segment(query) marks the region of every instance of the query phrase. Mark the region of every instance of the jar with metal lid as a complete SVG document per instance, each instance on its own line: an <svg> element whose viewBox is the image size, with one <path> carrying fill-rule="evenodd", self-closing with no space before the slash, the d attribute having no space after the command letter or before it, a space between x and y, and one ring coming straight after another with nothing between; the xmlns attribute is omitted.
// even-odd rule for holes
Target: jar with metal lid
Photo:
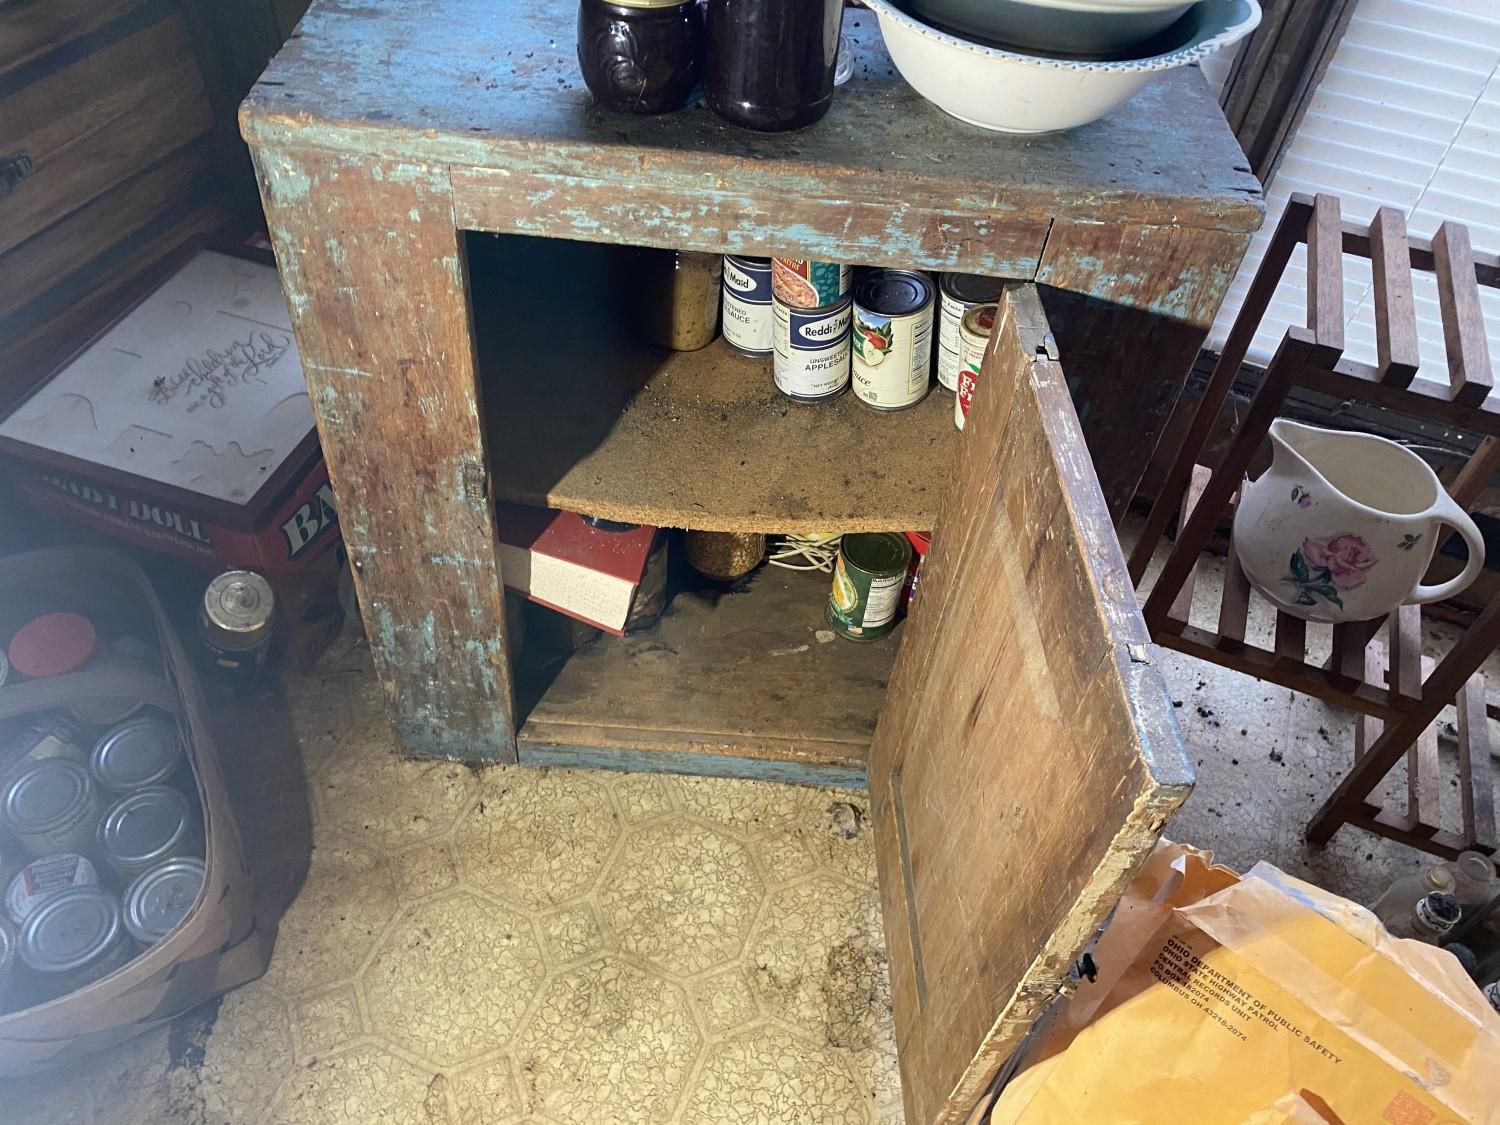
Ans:
<svg viewBox="0 0 1500 1125"><path fill-rule="evenodd" d="M825 116L832 103L844 0L709 0L707 14L708 57L704 80L706 100L715 113L738 126L760 131L786 131L810 125Z"/></svg>
<svg viewBox="0 0 1500 1125"><path fill-rule="evenodd" d="M103 735L93 749L89 763L94 782L106 793L120 794L163 783L175 773L183 760L183 746L176 723L160 712L154 711L117 724Z"/></svg>
<svg viewBox="0 0 1500 1125"><path fill-rule="evenodd" d="M19 937L16 927L6 918L0 916L0 1015L11 1009L16 993L15 983L17 956Z"/></svg>
<svg viewBox="0 0 1500 1125"><path fill-rule="evenodd" d="M240 685L255 682L264 671L274 630L276 601L272 588L265 578L251 571L231 570L216 576L206 588L198 613L199 636L212 658L212 671Z"/></svg>
<svg viewBox="0 0 1500 1125"><path fill-rule="evenodd" d="M657 114L681 109L694 98L701 80L705 50L703 16L698 0L581 0L577 28L577 55L584 82L597 101L607 108L641 114Z"/></svg>
<svg viewBox="0 0 1500 1125"><path fill-rule="evenodd" d="M162 939L189 915L200 894L205 878L205 864L200 858L180 857L165 861L142 873L129 885L122 902L124 924L131 937L143 947L149 946Z"/></svg>
<svg viewBox="0 0 1500 1125"><path fill-rule="evenodd" d="M694 351L708 346L717 336L720 310L723 262L722 255L680 251L652 251L643 257L643 284L647 301L646 326L650 338L659 345L678 351Z"/></svg>
<svg viewBox="0 0 1500 1125"><path fill-rule="evenodd" d="M99 802L96 789L87 768L67 758L48 758L23 767L11 775L0 790L0 820L26 849L37 857L63 852L83 852L92 847L99 816Z"/></svg>
<svg viewBox="0 0 1500 1125"><path fill-rule="evenodd" d="M122 797L109 807L98 822L97 847L100 858L124 880L130 880L164 860L178 856L202 856L202 828L200 816L185 796L176 789L160 785L137 790Z"/></svg>
<svg viewBox="0 0 1500 1125"><path fill-rule="evenodd" d="M70 993L107 976L132 958L134 950L123 923L119 901L113 894L98 887L83 887L65 891L41 904L22 926L18 948L20 961L35 974L45 994L51 998Z"/></svg>
<svg viewBox="0 0 1500 1125"><path fill-rule="evenodd" d="M100 882L96 868L85 856L75 853L61 853L32 860L8 882L4 895L4 914L17 925L22 925L39 904L62 891L81 886L99 886Z"/></svg>

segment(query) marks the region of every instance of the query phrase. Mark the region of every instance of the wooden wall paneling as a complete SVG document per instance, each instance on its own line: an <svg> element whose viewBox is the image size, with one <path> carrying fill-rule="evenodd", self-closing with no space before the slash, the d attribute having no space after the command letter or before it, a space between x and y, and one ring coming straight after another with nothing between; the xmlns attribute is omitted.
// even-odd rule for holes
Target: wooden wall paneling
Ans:
<svg viewBox="0 0 1500 1125"><path fill-rule="evenodd" d="M13 0L8 4L0 5L0 76L4 76L22 66L94 32L125 14L148 7L144 0Z"/></svg>
<svg viewBox="0 0 1500 1125"><path fill-rule="evenodd" d="M1134 599L1107 510L1101 501L1059 363L1047 355L1049 329L1033 287L1011 289L981 379L924 573L922 594L906 627L872 752L870 783L907 1119L913 1125L961 1122L1036 1016L1055 998L1071 966L1191 785L1191 770Z"/></svg>
<svg viewBox="0 0 1500 1125"><path fill-rule="evenodd" d="M58 60L61 64L17 88L0 85L0 136L30 159L31 171L0 198L0 252L6 251L136 173L139 169L209 131L213 123L187 26L180 16L170 16L81 58Z"/></svg>
<svg viewBox="0 0 1500 1125"><path fill-rule="evenodd" d="M339 492L341 527L372 643L377 673L391 698L399 738L419 754L515 761L515 715L493 505L472 334L463 233L455 230L450 183L443 168L262 149L256 153L259 184L327 461ZM392 317L386 305L395 291L403 313ZM383 218L400 215L400 227L389 228Z"/></svg>
<svg viewBox="0 0 1500 1125"><path fill-rule="evenodd" d="M1058 220L1052 225L1036 276L1080 420L1110 512L1118 520L1132 499L1250 239L1248 233L1201 228L1102 224Z"/></svg>

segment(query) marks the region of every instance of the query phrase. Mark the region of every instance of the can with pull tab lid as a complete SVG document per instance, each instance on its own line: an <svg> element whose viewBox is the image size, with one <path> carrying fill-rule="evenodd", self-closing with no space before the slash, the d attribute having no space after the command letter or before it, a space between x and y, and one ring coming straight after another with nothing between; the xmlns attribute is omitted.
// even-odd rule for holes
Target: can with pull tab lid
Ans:
<svg viewBox="0 0 1500 1125"><path fill-rule="evenodd" d="M174 774L183 760L183 748L176 724L162 713L154 711L118 724L108 730L95 746L90 757L90 770L96 784L107 793L120 794L163 783Z"/></svg>
<svg viewBox="0 0 1500 1125"><path fill-rule="evenodd" d="M26 849L38 857L64 852L85 852L92 846L99 815L97 790L87 770L77 762L64 758L47 758L27 765L10 775L0 792L0 820Z"/></svg>
<svg viewBox="0 0 1500 1125"><path fill-rule="evenodd" d="M199 609L198 624L200 638L212 657L214 672L237 683L251 683L258 679L264 670L274 630L276 601L271 586L264 577L251 571L233 570L218 575L207 586Z"/></svg>
<svg viewBox="0 0 1500 1125"><path fill-rule="evenodd" d="M162 939L188 916L197 900L205 880L205 865L202 860L191 857L178 857L159 864L138 876L129 886L124 896L122 905L125 926L131 937L143 946L149 946Z"/></svg>
<svg viewBox="0 0 1500 1125"><path fill-rule="evenodd" d="M161 862L177 856L202 856L201 818L185 796L169 786L152 786L129 793L110 806L100 819L97 834L98 854L122 880L128 881Z"/></svg>
<svg viewBox="0 0 1500 1125"><path fill-rule="evenodd" d="M20 932L19 960L35 974L47 997L69 994L108 975L129 961L135 952L124 927L119 901L113 894L98 887L80 887L62 892L46 901L33 912Z"/></svg>

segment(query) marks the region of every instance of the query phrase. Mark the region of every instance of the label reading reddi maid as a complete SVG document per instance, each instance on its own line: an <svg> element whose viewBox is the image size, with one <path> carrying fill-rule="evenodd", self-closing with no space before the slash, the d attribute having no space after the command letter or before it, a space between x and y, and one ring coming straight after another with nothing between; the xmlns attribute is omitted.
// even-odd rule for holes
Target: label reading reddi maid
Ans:
<svg viewBox="0 0 1500 1125"><path fill-rule="evenodd" d="M794 398L822 398L838 393L847 386L850 378L850 350L851 300L847 300L834 309L808 310L789 308L778 301L773 305L776 322L774 376L778 390Z"/></svg>
<svg viewBox="0 0 1500 1125"><path fill-rule="evenodd" d="M725 256L723 275L723 333L729 343L740 350L762 355L773 349L773 336L771 267L769 261L759 263Z"/></svg>

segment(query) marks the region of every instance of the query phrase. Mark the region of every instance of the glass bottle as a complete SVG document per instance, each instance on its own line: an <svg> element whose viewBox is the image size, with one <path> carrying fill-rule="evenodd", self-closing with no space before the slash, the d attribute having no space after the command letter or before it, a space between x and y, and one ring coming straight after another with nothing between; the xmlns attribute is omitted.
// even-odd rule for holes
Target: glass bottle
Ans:
<svg viewBox="0 0 1500 1125"><path fill-rule="evenodd" d="M704 52L703 18L699 0L580 0L576 49L584 82L601 106L641 114L658 114L684 108L694 97L701 77Z"/></svg>
<svg viewBox="0 0 1500 1125"><path fill-rule="evenodd" d="M1451 894L1432 892L1417 901L1405 916L1395 918L1385 923L1387 931L1394 937L1413 939L1436 945L1441 943L1459 922L1460 909L1456 899Z"/></svg>
<svg viewBox="0 0 1500 1125"><path fill-rule="evenodd" d="M678 351L694 351L708 346L717 337L721 300L723 255L683 251L646 251L642 257L642 281L647 297L646 329L654 343Z"/></svg>
<svg viewBox="0 0 1500 1125"><path fill-rule="evenodd" d="M708 52L704 83L706 99L716 114L737 125L759 131L777 132L801 128L822 119L832 102L843 5L842 0L709 0L707 15Z"/></svg>
<svg viewBox="0 0 1500 1125"><path fill-rule="evenodd" d="M1500 893L1500 883L1493 863L1489 857L1477 851L1465 851L1448 865L1454 876L1455 884L1452 892L1463 910L1465 919L1479 908Z"/></svg>
<svg viewBox="0 0 1500 1125"><path fill-rule="evenodd" d="M1407 917L1419 899L1432 892L1452 893L1456 881L1451 870L1445 864L1435 863L1417 872L1398 877L1376 901L1370 905L1370 909L1388 929L1393 920Z"/></svg>

